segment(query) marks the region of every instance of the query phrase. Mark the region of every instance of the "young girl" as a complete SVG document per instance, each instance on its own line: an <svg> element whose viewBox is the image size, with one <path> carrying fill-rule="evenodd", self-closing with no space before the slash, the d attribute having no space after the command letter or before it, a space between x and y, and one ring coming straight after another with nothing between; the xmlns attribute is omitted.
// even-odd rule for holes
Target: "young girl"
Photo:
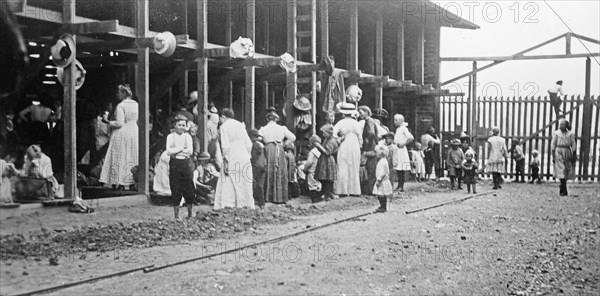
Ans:
<svg viewBox="0 0 600 296"><path fill-rule="evenodd" d="M476 192L476 177L478 165L474 160L474 153L471 151L467 151L465 154L465 159L462 163L462 168L464 175L463 179L465 184L466 184L468 193L472 192L471 191L471 187L472 185L474 195Z"/></svg>
<svg viewBox="0 0 600 296"><path fill-rule="evenodd" d="M451 190L454 190L454 181L458 178L458 190L462 189L461 183L462 175L462 169L461 165L464 159L463 150L459 149L461 144L458 139L453 139L451 142L451 146L452 148L448 151L446 164L448 171L448 176L450 177L451 185Z"/></svg>
<svg viewBox="0 0 600 296"><path fill-rule="evenodd" d="M415 178L417 182L424 181L425 172L424 155L421 144L420 142L415 142L413 149L409 152L411 152L411 166L413 169L412 173L415 174Z"/></svg>
<svg viewBox="0 0 600 296"><path fill-rule="evenodd" d="M375 212L387 212L387 200L388 196L392 194L393 190L392 185L389 178L390 174L389 166L387 160L387 155L389 154L389 150L386 146L382 145L378 145L375 149L377 155L378 161L376 169L376 183L373 189L373 194L377 196L380 206Z"/></svg>
<svg viewBox="0 0 600 296"><path fill-rule="evenodd" d="M539 156L539 152L537 150L533 150L531 156L532 154L532 159L530 165L531 179L532 180L528 183L533 184L536 179L538 184L541 184L541 178L539 174L540 168L540 161L538 157Z"/></svg>
<svg viewBox="0 0 600 296"><path fill-rule="evenodd" d="M262 137L256 129L252 129L249 133L249 136L253 144L251 151L251 161L253 177L253 197L256 205L261 209L263 209L265 205L265 193L264 189L266 180L266 168L267 162L265 154L264 144L262 142Z"/></svg>
<svg viewBox="0 0 600 296"><path fill-rule="evenodd" d="M299 190L300 192L296 171L295 145L291 142L286 142L284 145L285 156L287 164L288 182L288 190L289 198L295 198L299 197Z"/></svg>
<svg viewBox="0 0 600 296"><path fill-rule="evenodd" d="M434 157L433 150L435 143L431 141L430 141L424 151L425 171L425 178L426 180L430 180L434 165Z"/></svg>
<svg viewBox="0 0 600 296"><path fill-rule="evenodd" d="M307 161L304 166L304 171L306 174L306 178L310 196L313 203L322 201L321 196L321 184L315 177L316 166L321 153L317 147L316 149L316 143L321 144L321 139L318 135L313 135L309 140L309 146L311 149L308 155Z"/></svg>
<svg viewBox="0 0 600 296"><path fill-rule="evenodd" d="M383 144L387 147L389 152L387 158L387 160L390 172L394 172L394 166L395 168L398 164L398 156L396 152L397 149L399 149L393 142L395 136L393 132L387 132L383 137L384 139ZM393 174L390 174L390 181L393 185L395 181L396 183L396 174L391 173Z"/></svg>
<svg viewBox="0 0 600 296"><path fill-rule="evenodd" d="M324 194L326 200L330 200L334 198L333 189L333 184L338 175L337 168L337 164L335 158L338 148L338 142L333 136L334 130L332 124L326 124L320 129L324 137L323 143L314 143L315 146L321 153L315 169L315 178L321 182L322 188L322 194Z"/></svg>
<svg viewBox="0 0 600 296"><path fill-rule="evenodd" d="M174 131L167 136L166 146L168 155L170 156L169 169L169 181L173 199L174 213L175 220L182 221L179 217L179 205L183 196L187 206L189 219L193 216L192 210L194 199L194 189L192 168L190 164L190 158L193 152L193 141L189 133L185 132L188 121L186 117L182 115L177 115L173 121L174 127Z"/></svg>

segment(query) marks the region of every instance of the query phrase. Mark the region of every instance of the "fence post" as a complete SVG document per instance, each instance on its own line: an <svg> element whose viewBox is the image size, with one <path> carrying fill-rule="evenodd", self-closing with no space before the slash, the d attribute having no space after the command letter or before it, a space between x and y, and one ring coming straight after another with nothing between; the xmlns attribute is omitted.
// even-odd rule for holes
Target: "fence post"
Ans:
<svg viewBox="0 0 600 296"><path fill-rule="evenodd" d="M591 131L592 115L592 103L590 95L591 61L589 57L586 60L586 74L585 87L584 106L582 128L582 134L580 152L580 164L582 168L582 175L584 181L588 181L589 174L588 170L590 146Z"/></svg>

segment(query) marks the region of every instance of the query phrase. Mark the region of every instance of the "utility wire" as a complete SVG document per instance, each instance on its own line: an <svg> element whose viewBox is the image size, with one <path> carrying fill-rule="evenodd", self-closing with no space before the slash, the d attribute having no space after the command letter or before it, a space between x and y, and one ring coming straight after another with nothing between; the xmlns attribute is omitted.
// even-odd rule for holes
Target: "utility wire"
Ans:
<svg viewBox="0 0 600 296"><path fill-rule="evenodd" d="M595 55L594 57L591 52L588 48L579 37L568 25L559 15L546 0L543 0L546 4L552 11L562 23L566 26L569 31L575 35L575 36L580 42L591 56L596 62L599 66L600 64L600 62L596 59Z"/></svg>

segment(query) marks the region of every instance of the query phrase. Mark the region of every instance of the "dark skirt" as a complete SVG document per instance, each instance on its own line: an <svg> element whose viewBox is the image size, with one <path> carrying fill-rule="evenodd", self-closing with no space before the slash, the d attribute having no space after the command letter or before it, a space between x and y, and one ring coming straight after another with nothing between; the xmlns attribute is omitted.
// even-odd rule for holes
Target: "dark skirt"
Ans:
<svg viewBox="0 0 600 296"><path fill-rule="evenodd" d="M315 174L314 179L322 181L322 180L329 181L337 181L338 169L335 159L333 155L328 156L322 153L317 162L315 169Z"/></svg>
<svg viewBox="0 0 600 296"><path fill-rule="evenodd" d="M475 169L471 169L469 170L464 170L463 179L464 184L475 184L476 182L476 177L475 179L476 174L476 170Z"/></svg>
<svg viewBox="0 0 600 296"><path fill-rule="evenodd" d="M429 150L424 153L425 159L424 157L425 165L425 170L426 174L431 174L435 163L433 153L433 151Z"/></svg>
<svg viewBox="0 0 600 296"><path fill-rule="evenodd" d="M275 203L284 203L288 201L288 176L287 163L284 151L281 143L268 143L265 147L265 155L267 160L266 173L265 201Z"/></svg>

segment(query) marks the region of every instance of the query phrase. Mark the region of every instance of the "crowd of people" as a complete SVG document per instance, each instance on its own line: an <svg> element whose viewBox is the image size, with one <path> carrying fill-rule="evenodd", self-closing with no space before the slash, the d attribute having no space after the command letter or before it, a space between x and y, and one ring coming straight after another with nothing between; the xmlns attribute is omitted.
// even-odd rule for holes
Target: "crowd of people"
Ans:
<svg viewBox="0 0 600 296"><path fill-rule="evenodd" d="M493 189L501 189L509 152L516 165L516 182L525 182L525 157L520 139L513 139L509 150L498 128L492 128L487 141L489 151L483 168L479 168L476 150L470 146L470 137L465 134L449 142L451 148L442 162L440 150L443 142L432 125L417 141L411 132L402 114L395 114L392 118L395 129L391 130L380 121L388 119L387 111L343 101L325 114L325 123L317 129L318 133L309 137L306 149L295 147L297 135L279 122L281 116L275 108L267 109L265 125L256 130L248 130L244 123L237 120L232 109L219 110L213 105L206 112L208 118L206 130L200 132L194 123L197 119L197 92L194 92L169 115L164 128L151 120L152 164L152 191L156 194L172 197L175 218L179 219L179 207L185 203L191 216L193 204L210 204L216 209L231 207L263 208L268 203L282 204L304 193L315 203L348 196L375 195L380 202L379 212L387 211L387 198L396 190L402 193L407 176L413 175L416 182L443 177L445 165L452 189L462 189L463 184L467 186L467 192L476 193L476 182L483 171L492 175ZM129 86L125 84L117 86L117 106L101 108L90 121L95 139L88 149L88 159L91 169L87 176L95 176L100 184L118 189L135 190L138 159L138 104ZM57 190L58 182L51 170L57 161L42 152L51 142L52 130L60 127L60 104L52 108L35 102L18 113L18 122L29 122L26 133L31 144L24 152L23 165L19 165L18 153L6 153L6 144L2 148L3 181L10 175L33 176L51 181L53 190ZM553 133L552 150L555 176L561 181L560 194L567 195L566 180L572 178L576 147L573 133L569 131L569 123L562 118L559 129ZM17 136L13 124L14 112L6 115L2 139L4 143ZM530 161L531 182L541 182L539 153L535 150ZM204 133L208 144L208 151L202 151L197 132ZM40 165L50 166L50 170L40 169Z"/></svg>

